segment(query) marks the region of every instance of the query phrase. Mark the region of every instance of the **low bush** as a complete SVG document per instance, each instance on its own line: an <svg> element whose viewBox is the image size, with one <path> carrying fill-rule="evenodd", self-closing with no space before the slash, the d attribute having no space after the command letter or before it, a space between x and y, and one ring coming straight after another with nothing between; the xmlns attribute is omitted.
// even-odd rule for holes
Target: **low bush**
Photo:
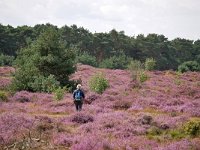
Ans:
<svg viewBox="0 0 200 150"><path fill-rule="evenodd" d="M98 73L93 76L91 78L89 82L89 86L91 90L100 94L102 94L105 90L108 86L109 88L109 83L108 81L102 73Z"/></svg>
<svg viewBox="0 0 200 150"><path fill-rule="evenodd" d="M145 61L144 66L145 66L145 70L146 70L150 71L155 69L156 63L155 59L151 58L147 58Z"/></svg>
<svg viewBox="0 0 200 150"><path fill-rule="evenodd" d="M152 127L148 129L147 134L148 132L148 135L152 136L161 135L162 134L162 130L159 128L155 126L152 126Z"/></svg>
<svg viewBox="0 0 200 150"><path fill-rule="evenodd" d="M133 62L132 60L128 67L131 73L132 79L136 81L138 81L138 83L142 83L146 81L146 79L147 81L149 77L148 76L146 73L144 67L145 69L144 64L137 60L134 60ZM150 67L149 65L148 67Z"/></svg>
<svg viewBox="0 0 200 150"><path fill-rule="evenodd" d="M192 121L188 121L184 126L183 129L185 133L186 134L191 136L195 136L200 135L200 120L190 120Z"/></svg>
<svg viewBox="0 0 200 150"><path fill-rule="evenodd" d="M63 99L66 89L65 87L63 88L60 87L58 88L54 91L54 99L58 101Z"/></svg>
<svg viewBox="0 0 200 150"><path fill-rule="evenodd" d="M172 129L174 130L169 130L169 133L168 133L172 139L180 139L185 137L185 136L184 132L180 129Z"/></svg>
<svg viewBox="0 0 200 150"><path fill-rule="evenodd" d="M8 100L7 93L3 91L0 91L0 101L4 101L4 102Z"/></svg>
<svg viewBox="0 0 200 150"><path fill-rule="evenodd" d="M200 64L198 62L194 61L189 61L185 62L180 65L179 64L178 71L184 73L182 72L193 71L200 71Z"/></svg>
<svg viewBox="0 0 200 150"><path fill-rule="evenodd" d="M71 121L76 123L83 124L90 122L93 122L94 120L93 116L91 115L80 113L78 113L76 114L71 117Z"/></svg>
<svg viewBox="0 0 200 150"><path fill-rule="evenodd" d="M140 61L136 60L133 61L132 60L128 66L129 71L130 69L131 75L133 80L137 80L138 78L139 73L143 70L145 70L142 68L144 68L142 63Z"/></svg>
<svg viewBox="0 0 200 150"><path fill-rule="evenodd" d="M136 79L142 83L148 80L149 77L148 76L144 71L140 71L138 74L138 79Z"/></svg>
<svg viewBox="0 0 200 150"><path fill-rule="evenodd" d="M113 106L114 109L125 109L125 110L131 107L132 105L133 104L129 101L123 100L119 100L115 102Z"/></svg>
<svg viewBox="0 0 200 150"><path fill-rule="evenodd" d="M54 90L58 88L60 83L57 81L56 80L53 75L50 75L46 78L43 76L34 77L34 81L35 82L31 83L31 87L33 90L33 91L37 92L35 91L42 92L46 92L50 93L54 91Z"/></svg>
<svg viewBox="0 0 200 150"><path fill-rule="evenodd" d="M27 91L22 91L15 93L12 98L12 100L18 102L22 103L29 102L31 101L33 97L32 93L31 93Z"/></svg>

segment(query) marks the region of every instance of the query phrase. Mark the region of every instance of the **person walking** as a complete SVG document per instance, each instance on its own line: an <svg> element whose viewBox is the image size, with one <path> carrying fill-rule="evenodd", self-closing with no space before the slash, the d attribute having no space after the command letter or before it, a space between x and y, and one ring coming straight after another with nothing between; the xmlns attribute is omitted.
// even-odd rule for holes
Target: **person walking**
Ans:
<svg viewBox="0 0 200 150"><path fill-rule="evenodd" d="M82 89L81 88L81 84L79 84L78 83L77 88L73 93L73 97L76 110L77 111L81 111L82 110L83 100L85 99L85 95Z"/></svg>

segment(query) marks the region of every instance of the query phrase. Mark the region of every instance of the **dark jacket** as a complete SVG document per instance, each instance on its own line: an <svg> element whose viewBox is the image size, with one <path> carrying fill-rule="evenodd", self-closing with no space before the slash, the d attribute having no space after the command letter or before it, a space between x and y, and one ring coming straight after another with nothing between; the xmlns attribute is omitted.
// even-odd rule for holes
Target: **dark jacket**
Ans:
<svg viewBox="0 0 200 150"><path fill-rule="evenodd" d="M85 96L84 92L80 89L78 89L74 91L73 94L73 99L75 100L76 91L77 92L80 90L81 98L82 101L85 97Z"/></svg>

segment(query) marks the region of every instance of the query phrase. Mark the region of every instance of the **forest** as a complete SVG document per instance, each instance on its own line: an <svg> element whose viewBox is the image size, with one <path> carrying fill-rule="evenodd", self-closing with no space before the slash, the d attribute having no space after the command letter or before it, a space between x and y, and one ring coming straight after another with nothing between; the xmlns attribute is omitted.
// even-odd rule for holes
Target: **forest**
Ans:
<svg viewBox="0 0 200 150"><path fill-rule="evenodd" d="M53 150L57 149L62 150L180 150L200 150L200 140L200 46L200 40L195 41L187 39L177 38L169 41L164 35L148 34L147 36L139 35L131 37L126 35L123 31L117 31L114 29L107 33L92 33L82 27L77 27L76 25L59 27L49 24L38 24L33 27L27 26L23 26L13 27L9 25L5 26L0 24L0 149L5 150ZM83 108L81 111L76 111L73 98L72 93L76 88L77 84L81 84L86 97L82 100Z"/></svg>
<svg viewBox="0 0 200 150"><path fill-rule="evenodd" d="M200 59L200 40L195 41L187 39L180 38L176 38L172 40L168 40L168 38L163 35L159 35L154 33L145 36L142 34L135 36L129 36L125 35L124 31L117 31L114 29L107 33L92 33L88 30L81 27L77 27L77 25L67 26L67 25L60 27L47 23L48 24L38 24L32 27L25 25L23 26L13 27L9 25L4 25L0 24L0 59L1 57L0 65L11 65L13 60L14 60L20 51L20 50L29 46L37 40L41 33L45 31L49 28L53 28L59 34L58 39L63 45L65 49L69 49L74 52L76 57L76 61L79 62L97 67L115 69L123 69L127 68L127 64L132 60L138 60L144 62L148 58L153 58L156 62L156 70L177 70L178 66L188 61L199 65Z"/></svg>

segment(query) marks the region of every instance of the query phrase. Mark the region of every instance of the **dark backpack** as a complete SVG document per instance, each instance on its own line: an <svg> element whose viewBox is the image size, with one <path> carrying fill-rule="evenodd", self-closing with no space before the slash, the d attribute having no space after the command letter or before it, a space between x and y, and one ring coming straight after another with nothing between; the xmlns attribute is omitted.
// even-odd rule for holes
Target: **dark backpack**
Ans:
<svg viewBox="0 0 200 150"><path fill-rule="evenodd" d="M81 95L81 91L79 90L77 91L76 91L75 95L75 99L76 101L80 101L82 96Z"/></svg>

